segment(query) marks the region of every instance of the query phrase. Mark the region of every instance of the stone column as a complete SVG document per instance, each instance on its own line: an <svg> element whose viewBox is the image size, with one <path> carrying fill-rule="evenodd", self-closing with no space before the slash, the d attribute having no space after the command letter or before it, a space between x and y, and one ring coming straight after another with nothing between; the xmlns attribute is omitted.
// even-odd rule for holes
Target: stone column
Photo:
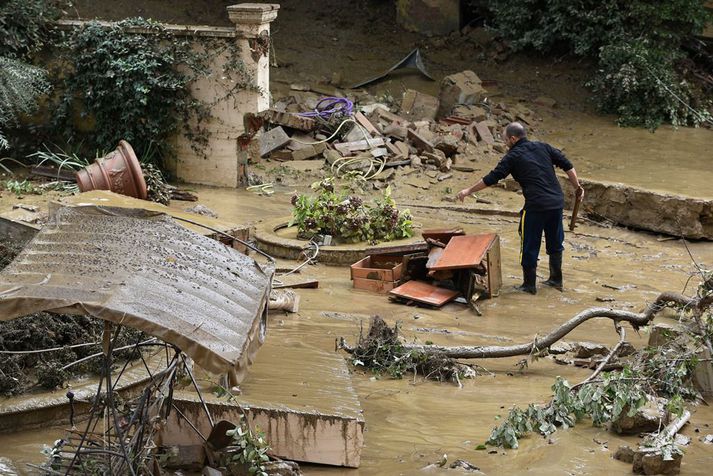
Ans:
<svg viewBox="0 0 713 476"><path fill-rule="evenodd" d="M228 58L227 54L214 59L211 68L214 73L209 78L201 78L191 85L191 93L196 98L212 105L211 110L212 119L205 126L209 133L208 146L200 153L191 147L191 142L181 135L177 138L175 174L178 179L185 182L236 188L244 183L249 148L256 146L256 141L246 145L240 138L244 131L243 115L268 109L270 99L269 78L270 24L277 16L279 5L275 4L243 3L227 7L228 15L235 28L201 27L185 27L193 36L222 37L227 41L235 41L242 61L253 86L237 93L226 96L232 85L219 74Z"/></svg>
<svg viewBox="0 0 713 476"><path fill-rule="evenodd" d="M269 75L269 57L271 46L270 23L276 19L280 6L276 4L250 3L243 3L227 7L229 18L235 24L238 41L240 45L240 56L246 67L247 71L254 79L255 90L245 91L240 94L238 101L244 113L249 112L258 112L269 108L270 104ZM259 142L248 133L238 138L238 159L237 186L243 186L248 184L247 166L251 158L259 160Z"/></svg>
<svg viewBox="0 0 713 476"><path fill-rule="evenodd" d="M248 91L244 93L245 102L240 104L247 108L245 112L258 112L269 108L269 74L270 32L270 23L276 19L280 6L276 4L250 3L243 3L227 7L229 18L235 25L241 58L245 64L248 72L254 77L254 84L260 91Z"/></svg>

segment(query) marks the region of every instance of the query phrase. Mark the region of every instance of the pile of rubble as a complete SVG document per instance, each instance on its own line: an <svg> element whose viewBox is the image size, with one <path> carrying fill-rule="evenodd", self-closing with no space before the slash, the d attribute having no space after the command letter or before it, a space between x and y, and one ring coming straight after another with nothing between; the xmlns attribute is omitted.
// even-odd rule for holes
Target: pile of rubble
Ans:
<svg viewBox="0 0 713 476"><path fill-rule="evenodd" d="M503 127L513 121L519 121L532 128L534 113L522 103L511 106L492 101L478 76L473 71L465 71L443 78L438 98L412 89L405 91L398 111L392 111L388 105L377 102L366 93L358 92L349 97L322 97L299 85L292 85L290 95L277 101L273 108L257 115L265 130L258 138L260 157L282 162L323 161L317 168L329 167L334 175L357 174L371 180L375 188L382 188L396 176L395 169L399 167L431 171L434 179L440 181L450 178L452 169L471 173L474 169L470 164L491 153L503 154L507 149L500 138Z"/></svg>

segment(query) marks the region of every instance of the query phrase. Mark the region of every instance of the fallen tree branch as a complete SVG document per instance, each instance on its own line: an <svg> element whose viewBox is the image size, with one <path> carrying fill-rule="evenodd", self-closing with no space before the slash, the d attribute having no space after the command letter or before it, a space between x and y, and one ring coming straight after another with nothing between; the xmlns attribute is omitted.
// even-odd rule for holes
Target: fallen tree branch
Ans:
<svg viewBox="0 0 713 476"><path fill-rule="evenodd" d="M701 309L706 308L713 303L713 299L706 299L690 298L679 293L663 292L641 313L605 308L591 308L581 312L544 337L529 343L509 346L446 346L411 344L404 344L404 349L432 354L439 353L451 358L460 359L489 358L499 358L530 354L549 347L564 337L584 322L594 318L610 318L616 323L627 322L636 330L649 324L657 314L668 305L672 304Z"/></svg>

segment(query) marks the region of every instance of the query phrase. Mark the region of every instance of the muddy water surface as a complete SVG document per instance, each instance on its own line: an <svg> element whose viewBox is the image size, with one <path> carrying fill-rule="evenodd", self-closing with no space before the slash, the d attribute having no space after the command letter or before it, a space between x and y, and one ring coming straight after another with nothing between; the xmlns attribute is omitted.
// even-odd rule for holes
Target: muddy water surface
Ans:
<svg viewBox="0 0 713 476"><path fill-rule="evenodd" d="M677 241L658 241L656 236L618 229L584 226L567 236L566 267L567 292L542 289L536 297L514 293L508 289L520 279L517 263L518 239L514 219L417 209L417 221L426 226L463 225L469 233L495 231L502 237L504 288L501 297L481 303L481 318L459 305L449 305L440 311L407 307L388 302L386 297L352 289L347 268L309 266L301 275L321 281L319 290L299 290L303 303L299 315L272 315L269 338L288 342L297 340L327 351L334 350L334 339L342 335L354 343L361 326L367 327L370 315L379 314L390 323L401 322L404 335L409 339L455 345L476 344L508 345L527 341L550 330L585 308L602 305L596 298L613 299L612 307L637 311L664 289L682 290L694 268L684 247ZM414 474L446 453L450 461L459 458L468 460L489 474L626 474L630 468L610 457L621 443L637 444L638 437L621 437L584 423L574 429L558 432L547 439L532 437L524 439L519 450L499 450L494 454L473 449L485 440L496 421L494 416L507 413L509 406L548 401L554 376L560 375L575 383L589 375L586 370L559 366L546 359L534 363L521 373L516 366L518 358L478 362L488 370L461 388L449 383L440 384L416 379L392 380L358 372L352 376L366 419L365 445L360 470L345 470L323 467L306 467L306 474ZM693 423L683 432L694 439L684 459L683 474L707 474L713 455L696 437L712 431L713 412L706 406L696 408ZM617 340L609 321L589 321L569 335L567 340L588 340L611 344ZM274 207L274 202L286 201L287 194L277 194L271 198L240 196L240 208L282 212L286 208ZM698 262L710 266L713 261L713 244L693 243L690 249ZM237 220L243 213L232 204L223 208L217 200L213 208ZM505 204L514 204L515 194L492 191L490 197ZM648 336L629 331L628 338L636 347L645 346ZM279 378L281 369L275 369L275 378ZM544 278L545 261L539 274ZM213 194L200 191L202 198Z"/></svg>
<svg viewBox="0 0 713 476"><path fill-rule="evenodd" d="M272 314L268 338L273 342L298 342L333 353L335 338L343 336L353 343L371 315L379 314L391 324L401 321L403 333L409 340L430 341L441 344L482 344L505 345L530 341L534 336L546 333L585 308L602 305L596 298L615 299L607 305L622 309L639 310L663 290L682 290L694 268L684 247L678 241L658 241L655 235L583 225L573 234L568 233L565 263L566 293L543 288L537 296L516 294L509 289L520 280L516 259L519 246L515 218L415 209L417 221L427 227L461 225L470 233L494 231L501 235L504 288L500 297L481 303L482 316L477 316L464 307L453 303L440 310L422 309L389 303L387 297L351 289L348 269L321 265L306 267L300 276L320 280L320 289L299 291L303 301L299 315ZM516 358L477 362L484 367L482 375L459 388L455 384L427 382L420 379L391 380L356 371L352 380L360 400L367 427L361 468L354 470L306 466L306 474L397 475L418 474L423 467L447 454L449 461L459 458L470 461L488 474L627 474L631 468L610 458L620 443L637 444L638 437L623 438L583 423L574 429L559 431L547 439L532 436L523 440L519 450L475 451L475 447L486 439L498 415L504 415L511 406L548 401L553 380L559 374L574 383L587 377L587 370L560 366L545 358L519 372ZM292 189L285 187L271 197L260 197L247 192L198 187L202 202L228 221L245 222L284 216ZM697 439L713 430L713 410L706 406L697 407L691 424L683 432L694 439L684 458L683 474L709 474L713 453ZM18 463L42 461L40 449L61 435L60 429L0 435L0 455L10 457ZM566 338L613 344L617 338L609 321L588 321ZM713 244L693 243L690 248L698 263L713 267ZM518 205L517 194L494 190L487 196L504 204ZM629 330L628 338L637 348L645 345L648 337ZM274 368L274 380L295 369ZM546 259L541 265L540 277L545 278ZM190 205L175 202L174 206L183 208Z"/></svg>
<svg viewBox="0 0 713 476"><path fill-rule="evenodd" d="M645 129L616 127L611 117L591 116L571 112L559 117L553 117L547 121L547 129L540 133L544 140L551 141L564 149L582 175L591 179L621 182L639 187L699 198L713 198L713 131L705 129L662 127L652 133Z"/></svg>

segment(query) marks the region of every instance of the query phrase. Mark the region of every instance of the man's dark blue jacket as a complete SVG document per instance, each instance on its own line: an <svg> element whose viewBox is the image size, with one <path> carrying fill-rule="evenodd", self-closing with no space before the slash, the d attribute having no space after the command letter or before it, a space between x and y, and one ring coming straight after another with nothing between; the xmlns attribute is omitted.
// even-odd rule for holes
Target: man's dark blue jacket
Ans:
<svg viewBox="0 0 713 476"><path fill-rule="evenodd" d="M511 174L522 188L525 199L524 209L530 211L544 211L564 208L564 196L554 170L555 165L567 172L574 167L561 151L543 142L531 141L524 138L518 141L500 161L494 169L484 177L483 181L487 186L491 186Z"/></svg>

